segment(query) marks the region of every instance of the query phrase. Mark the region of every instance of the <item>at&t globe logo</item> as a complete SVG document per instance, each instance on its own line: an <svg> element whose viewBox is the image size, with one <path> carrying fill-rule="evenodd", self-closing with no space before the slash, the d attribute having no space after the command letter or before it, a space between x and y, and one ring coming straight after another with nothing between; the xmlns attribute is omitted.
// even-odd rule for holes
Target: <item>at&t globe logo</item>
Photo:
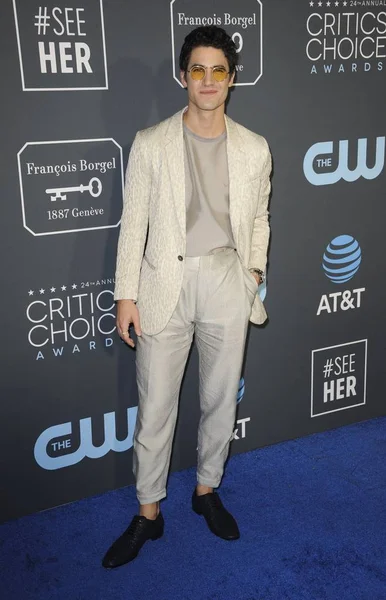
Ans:
<svg viewBox="0 0 386 600"><path fill-rule="evenodd" d="M344 234L336 237L328 244L323 255L322 262L322 268L327 278L334 284L344 284L351 280L357 273L360 267L362 259L362 250L357 240L350 235ZM363 293L366 289L364 287L351 290L337 291L331 292L327 294L323 294L320 300L316 314L319 316L322 312L333 313L350 309L360 308Z"/></svg>
<svg viewBox="0 0 386 600"><path fill-rule="evenodd" d="M344 283L350 280L358 272L362 258L362 253L358 242L351 235L340 235L332 240L328 245L323 256L322 266L326 276L334 283Z"/></svg>
<svg viewBox="0 0 386 600"><path fill-rule="evenodd" d="M240 381L239 382L239 387L237 395L237 401L236 399L237 404L239 404L243 398L245 389L245 382L244 377L241 377Z"/></svg>

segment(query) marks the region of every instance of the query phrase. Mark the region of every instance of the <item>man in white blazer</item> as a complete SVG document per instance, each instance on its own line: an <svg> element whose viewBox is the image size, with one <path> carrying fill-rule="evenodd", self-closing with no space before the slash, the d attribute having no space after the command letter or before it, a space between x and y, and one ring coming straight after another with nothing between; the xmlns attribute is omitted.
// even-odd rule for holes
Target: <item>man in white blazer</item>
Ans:
<svg viewBox="0 0 386 600"><path fill-rule="evenodd" d="M134 560L145 541L163 536L164 522L158 503L166 496L166 487L181 381L194 335L199 356L199 387L201 415L198 432L197 484L192 497L192 510L204 517L211 531L222 539L235 540L240 536L236 520L224 507L215 489L220 485L234 427L237 393L243 359L248 322L262 324L267 316L257 290L265 275L269 237L268 204L270 189L271 157L266 140L225 116L225 101L234 80L237 57L235 44L223 29L213 26L195 28L185 39L180 56L180 78L188 93L188 106L157 125L138 132L131 148L126 176L124 203L118 247L115 286L118 333L128 345L135 347L129 330L132 324L137 337L136 368L139 402L133 445L133 462L139 510L124 533L114 542L103 559L103 567L113 568Z"/></svg>

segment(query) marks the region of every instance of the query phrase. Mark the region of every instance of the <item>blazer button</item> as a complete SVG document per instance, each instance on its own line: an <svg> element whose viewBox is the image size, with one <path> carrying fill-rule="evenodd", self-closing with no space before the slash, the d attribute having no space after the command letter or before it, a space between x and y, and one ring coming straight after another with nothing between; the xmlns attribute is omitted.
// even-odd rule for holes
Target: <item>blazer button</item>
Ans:
<svg viewBox="0 0 386 600"><path fill-rule="evenodd" d="M183 257L180 255L178 255L178 260L181 261L183 260Z"/></svg>

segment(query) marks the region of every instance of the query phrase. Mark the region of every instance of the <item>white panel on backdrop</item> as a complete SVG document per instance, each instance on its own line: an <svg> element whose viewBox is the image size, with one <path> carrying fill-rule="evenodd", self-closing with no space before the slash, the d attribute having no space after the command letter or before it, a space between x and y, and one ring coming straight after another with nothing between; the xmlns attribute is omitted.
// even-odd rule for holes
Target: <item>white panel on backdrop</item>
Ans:
<svg viewBox="0 0 386 600"><path fill-rule="evenodd" d="M22 207L23 225L34 236L50 235L102 229L114 228L119 225L122 205L124 182L122 147L112 138L97 139L27 142L18 153L19 180Z"/></svg>
<svg viewBox="0 0 386 600"><path fill-rule="evenodd" d="M366 404L367 353L367 339L317 349L312 351L311 377L311 417L315 417L355 407Z"/></svg>
<svg viewBox="0 0 386 600"><path fill-rule="evenodd" d="M256 85L263 73L263 7L260 0L240 0L236 3L231 0L216 0L210 4L211 9L209 13L207 0L197 0L193 3L189 0L172 0L170 4L171 35L173 66L173 78L182 86L179 77L179 67L178 63L179 51L182 46L185 37L190 31L199 26L214 25L224 28L236 44L239 55L239 61L236 69L237 74L235 86L245 86Z"/></svg>
<svg viewBox="0 0 386 600"><path fill-rule="evenodd" d="M23 91L32 91L103 90L108 89L108 82L103 7L102 0L75 0L57 0L53 6L49 3L45 5L36 0L25 1L13 0L14 14L22 84Z"/></svg>

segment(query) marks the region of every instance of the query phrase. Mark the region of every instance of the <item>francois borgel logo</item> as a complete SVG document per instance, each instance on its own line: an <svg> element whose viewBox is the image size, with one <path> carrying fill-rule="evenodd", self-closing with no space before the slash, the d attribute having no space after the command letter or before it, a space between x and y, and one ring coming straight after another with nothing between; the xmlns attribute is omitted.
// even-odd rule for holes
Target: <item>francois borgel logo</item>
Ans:
<svg viewBox="0 0 386 600"><path fill-rule="evenodd" d="M18 164L23 224L26 230L35 236L51 235L117 227L120 221L124 182L122 148L114 139L96 139L92 140L82 140L27 142L18 153Z"/></svg>
<svg viewBox="0 0 386 600"><path fill-rule="evenodd" d="M78 90L99 90L108 89L107 68L102 0L71 0L42 3L35 0L13 0L14 14L22 84L23 91Z"/></svg>
<svg viewBox="0 0 386 600"><path fill-rule="evenodd" d="M367 138L358 138L357 145L356 165L354 169L349 169L349 144L348 140L342 140L338 142L338 151L336 152L335 142L331 141L314 143L308 150L305 155L303 163L303 169L305 177L312 185L319 186L333 184L342 179L348 182L352 182L362 177L368 180L376 179L383 171L385 160L385 137L376 137L375 152L370 153L370 147L373 152L373 144L368 148ZM369 167L368 163L375 165Z"/></svg>
<svg viewBox="0 0 386 600"><path fill-rule="evenodd" d="M322 266L324 272L327 278L334 284L343 284L351 280L358 271L362 260L362 252L358 242L351 235L340 235L332 240L328 245L323 255ZM349 290L332 292L328 294L323 294L320 300L316 314L319 316L322 312L333 313L361 307L362 295L365 291L364 287Z"/></svg>
<svg viewBox="0 0 386 600"><path fill-rule="evenodd" d="M181 85L179 78L178 54L185 37L190 31L199 26L214 25L224 28L232 38L236 45L239 58L237 69L236 85L255 85L262 75L263 71L263 29L262 18L263 8L260 0L240 0L236 3L232 0L215 0L210 3L204 0L172 0L170 4L172 53L173 65L173 77Z"/></svg>

